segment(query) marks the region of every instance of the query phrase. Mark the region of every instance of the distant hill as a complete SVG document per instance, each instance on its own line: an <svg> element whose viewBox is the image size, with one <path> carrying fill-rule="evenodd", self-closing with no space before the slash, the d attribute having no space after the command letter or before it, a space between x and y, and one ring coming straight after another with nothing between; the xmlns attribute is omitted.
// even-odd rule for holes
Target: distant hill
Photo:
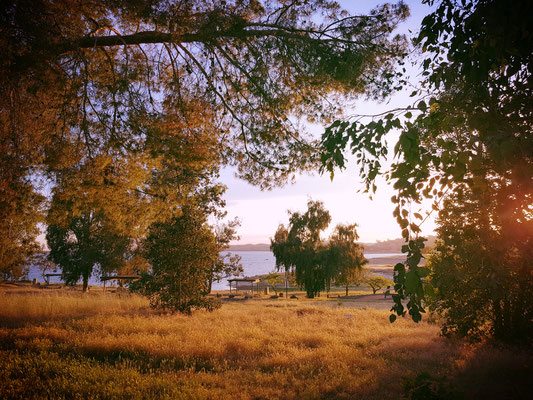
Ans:
<svg viewBox="0 0 533 400"><path fill-rule="evenodd" d="M369 254L382 253L401 253L401 248L405 243L403 238L380 241L373 243L362 243L365 249L365 252ZM228 250L231 251L270 251L270 244L264 243L259 244L247 244L231 245ZM426 248L434 246L435 236L429 236L428 241L426 241Z"/></svg>
<svg viewBox="0 0 533 400"><path fill-rule="evenodd" d="M229 249L227 250L232 251L270 251L270 244L262 243L260 244L250 244L234 245L230 245Z"/></svg>
<svg viewBox="0 0 533 400"><path fill-rule="evenodd" d="M375 243L362 243L365 249L365 253L371 254L374 253L401 253L401 248L405 243L405 239L401 238L397 238L399 239L394 239L382 241L379 241ZM425 243L425 250L430 247L433 247L435 242L435 236L430 235Z"/></svg>

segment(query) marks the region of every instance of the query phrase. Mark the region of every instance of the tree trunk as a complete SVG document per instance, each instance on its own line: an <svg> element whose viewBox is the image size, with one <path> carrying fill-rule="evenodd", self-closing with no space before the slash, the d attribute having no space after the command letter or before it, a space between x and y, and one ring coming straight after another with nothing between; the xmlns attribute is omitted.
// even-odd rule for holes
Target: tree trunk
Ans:
<svg viewBox="0 0 533 400"><path fill-rule="evenodd" d="M349 294L349 287L350 286L346 285L346 294L344 295L348 296Z"/></svg>
<svg viewBox="0 0 533 400"><path fill-rule="evenodd" d="M503 336L503 329L502 314L500 301L498 299L494 299L496 300L493 300L494 320L493 325L494 323L494 336L497 338L502 338Z"/></svg>
<svg viewBox="0 0 533 400"><path fill-rule="evenodd" d="M213 280L212 276L211 276L208 281L208 290L206 294L207 294L211 293L212 289L212 286Z"/></svg>
<svg viewBox="0 0 533 400"><path fill-rule="evenodd" d="M83 275L83 291L84 293L88 292L88 277L87 275Z"/></svg>

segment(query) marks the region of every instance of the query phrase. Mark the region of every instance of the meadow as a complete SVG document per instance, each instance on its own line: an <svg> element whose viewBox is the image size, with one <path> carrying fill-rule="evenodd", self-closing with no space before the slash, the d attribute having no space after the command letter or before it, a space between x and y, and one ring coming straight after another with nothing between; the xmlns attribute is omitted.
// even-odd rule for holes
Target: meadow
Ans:
<svg viewBox="0 0 533 400"><path fill-rule="evenodd" d="M190 316L152 311L144 298L124 292L104 293L97 291L85 295L75 290L0 289L0 398L5 399L166 399L390 399L405 398L510 399L529 398L531 387L531 349L499 346L488 342L474 344L463 341L446 339L440 336L438 323L425 320L418 325L405 318L390 325L387 310L348 307L339 300L273 299L226 300L221 308L213 312L196 311Z"/></svg>

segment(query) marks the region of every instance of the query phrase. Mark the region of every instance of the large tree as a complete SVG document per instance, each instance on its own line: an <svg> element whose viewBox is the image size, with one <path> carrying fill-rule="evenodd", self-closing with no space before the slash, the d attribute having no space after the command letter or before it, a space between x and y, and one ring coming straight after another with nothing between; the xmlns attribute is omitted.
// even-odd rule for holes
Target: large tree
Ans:
<svg viewBox="0 0 533 400"><path fill-rule="evenodd" d="M66 225L53 224L48 225L46 237L50 248L49 259L61 268L65 282L71 285L76 284L81 278L84 292L88 290L88 282L96 267L104 274L117 270L124 264L130 243L129 238L118 234L110 222L101 214L93 210L87 210L78 216L71 216Z"/></svg>
<svg viewBox="0 0 533 400"><path fill-rule="evenodd" d="M374 179L381 171L380 157L387 154L386 133L395 129L401 130L395 149L397 160L386 174L398 192L391 200L397 204L394 214L403 230L403 235L408 241L403 250L407 253L407 263L396 265L394 305L393 312L405 316L403 300L408 299L407 308L414 320L418 321L424 311L422 303L424 296L421 279L428 274L428 269L418 267L424 240L418 237L420 225L427 216L415 209L424 198L435 200L434 209L438 210L443 199L466 187L472 193L497 191L501 200L497 202L497 214L501 216L501 238L514 243L517 235L522 236L518 242L528 242L533 234L533 146L532 123L533 54L530 25L531 1L514 1L512 6L501 0L462 1L442 0L424 20L416 42L425 57L422 62L423 76L421 87L412 92L414 104L375 116L369 121L360 118L355 121L336 122L325 133L323 142L324 152L322 157L326 169L333 172L335 166L344 166L343 150L347 148L358 154L361 171L369 189L375 190ZM530 262L523 274L532 272Z"/></svg>
<svg viewBox="0 0 533 400"><path fill-rule="evenodd" d="M348 225L338 224L327 242L320 235L329 225L331 217L321 201L308 200L306 213L294 212L289 212L289 226L280 225L271 241L271 249L276 259L276 267L278 271L283 268L287 272L294 272L297 284L307 292L307 297L313 298L322 291L329 289L333 281L347 282L353 276L362 272L363 265L367 263L363 253L363 247L356 242L358 237L355 224Z"/></svg>
<svg viewBox="0 0 533 400"><path fill-rule="evenodd" d="M448 336L457 335L475 339L479 339L489 335L504 341L523 340L531 337L533 316L533 308L530 301L533 294L533 279L530 271L533 258L533 237L522 233L527 229L524 222L518 222L515 226L517 232L510 236L503 226L507 217L499 211L499 202L506 201L505 196L501 196L500 189L494 190L495 184L506 186L510 183L496 178L499 182L493 182L489 191L473 191L465 184L447 198L439 214L438 240L434 252L429 256L428 265L431 270L428 305L430 309L442 315L442 332Z"/></svg>
<svg viewBox="0 0 533 400"><path fill-rule="evenodd" d="M404 39L390 36L396 25L409 14L405 4L380 6L366 15L351 16L342 10L336 2L324 0L294 1L149 1L8 1L2 7L0 39L4 53L1 65L2 130L5 137L15 135L34 144L32 164L42 162L51 168L63 166L65 154L75 152L87 157L109 148L130 152L160 143L168 132L152 128L160 122L162 111L177 129L193 126L201 120L217 127L221 149L227 161L239 163L241 175L252 181L270 185L280 178L313 164L314 157L302 157L311 151L298 119L303 115L319 122L336 114L339 101L325 95L336 93L351 95L363 93L379 96L385 94L393 77L393 60L404 52Z"/></svg>

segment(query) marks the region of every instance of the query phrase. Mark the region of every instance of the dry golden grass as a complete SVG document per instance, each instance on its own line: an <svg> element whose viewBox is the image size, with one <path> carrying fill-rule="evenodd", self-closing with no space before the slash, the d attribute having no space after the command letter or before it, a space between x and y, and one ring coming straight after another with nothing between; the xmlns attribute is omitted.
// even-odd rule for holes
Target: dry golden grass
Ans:
<svg viewBox="0 0 533 400"><path fill-rule="evenodd" d="M256 300L228 303L214 313L196 312L191 316L163 314L149 310L145 300L137 296L112 294L83 296L78 293L41 293L3 293L0 302L0 398L170 398L243 399L391 399L402 398L404 381L425 372L436 378L446 377L445 385L458 384L457 390L472 398L478 394L461 378L469 369L470 380L487 386L486 377L494 376L501 364L526 378L530 372L527 352L512 359L510 349L494 349L485 345L472 346L438 337L438 326L425 323L416 324L403 319L391 325L384 310L341 308L312 305L304 301ZM483 360L491 360L491 365L471 371L481 353ZM520 398L522 388L517 388L514 398Z"/></svg>

